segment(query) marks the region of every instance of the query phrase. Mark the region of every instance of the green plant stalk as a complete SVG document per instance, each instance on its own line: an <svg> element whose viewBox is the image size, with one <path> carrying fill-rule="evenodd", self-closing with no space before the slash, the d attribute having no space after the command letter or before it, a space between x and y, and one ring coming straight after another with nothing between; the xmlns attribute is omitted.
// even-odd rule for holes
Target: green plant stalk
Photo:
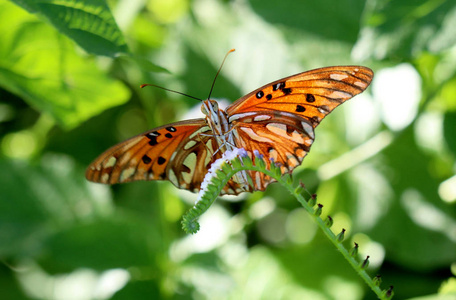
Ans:
<svg viewBox="0 0 456 300"><path fill-rule="evenodd" d="M366 283L374 292L380 299L389 299L384 296L380 287L376 286L371 278L364 269L361 268L359 262L357 262L355 258L350 256L349 252L343 245L343 244L338 242L334 233L325 225L325 221L320 217L314 215L314 208L309 206L307 202L303 196L294 192L294 188L281 180L276 180L279 182L291 193L293 194L305 209L306 209L316 222L320 228L334 245L353 268Z"/></svg>
<svg viewBox="0 0 456 300"><path fill-rule="evenodd" d="M266 169L264 161L256 157L254 166L250 159L247 157L241 161L237 158L231 161L233 168L227 164L224 164L223 171L217 171L217 176L212 179L210 187L200 201L184 215L182 222L183 228L187 233L196 233L199 229L199 223L195 220L210 207L220 193L220 192L233 175L240 171L256 171L261 172L273 178L290 192L313 218L321 229L352 267L380 299L385 300L391 299L391 297L386 297L386 294L375 284L373 280L361 266L360 262L350 255L348 250L344 247L342 243L337 240L336 235L332 232L330 228L326 226L325 221L319 216L315 215L315 209L309 205L305 198L301 194L296 192L297 190L291 183L291 179L289 174L282 176L281 172L277 172L279 168L271 164L271 170Z"/></svg>

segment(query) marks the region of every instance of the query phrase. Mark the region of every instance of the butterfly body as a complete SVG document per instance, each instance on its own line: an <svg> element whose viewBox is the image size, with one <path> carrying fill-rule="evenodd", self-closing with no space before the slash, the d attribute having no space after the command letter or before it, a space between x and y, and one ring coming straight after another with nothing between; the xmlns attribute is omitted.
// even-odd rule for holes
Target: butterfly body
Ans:
<svg viewBox="0 0 456 300"><path fill-rule="evenodd" d="M218 104L215 100L210 99L203 101L201 110L206 116L205 120L208 125L211 129L214 137L219 148L211 154L214 155L219 151L222 153L226 151L233 151L235 147L234 132L227 115L224 111L218 108ZM248 175L245 171L241 171L233 176L233 181L239 184L239 190L248 190L248 181L247 177Z"/></svg>
<svg viewBox="0 0 456 300"><path fill-rule="evenodd" d="M86 178L91 181L110 184L141 180L169 180L177 187L197 192L211 164L226 151L243 147L251 158L255 150L264 157L267 165L274 163L279 165L283 173L290 172L300 164L310 148L315 138L314 130L324 117L340 104L365 90L372 80L373 73L369 68L358 66L337 66L312 70L281 79L264 86L239 99L224 110L219 109L217 102L210 99L203 101L201 109L206 118L183 121L156 128L132 138L109 149L97 158L87 169ZM238 194L245 191L264 190L273 180L261 172L244 171L236 174L223 189L222 194ZM253 185L248 184L248 176L252 179Z"/></svg>

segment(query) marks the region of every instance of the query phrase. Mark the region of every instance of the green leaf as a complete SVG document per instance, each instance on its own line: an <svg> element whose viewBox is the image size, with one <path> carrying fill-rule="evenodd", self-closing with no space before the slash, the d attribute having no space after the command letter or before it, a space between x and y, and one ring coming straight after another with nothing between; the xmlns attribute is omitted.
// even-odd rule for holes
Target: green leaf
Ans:
<svg viewBox="0 0 456 300"><path fill-rule="evenodd" d="M456 136L455 132L456 126L456 112L449 112L444 115L444 120L443 125L445 141L446 141L448 147L452 153L456 156Z"/></svg>
<svg viewBox="0 0 456 300"><path fill-rule="evenodd" d="M139 299L143 299L145 294L150 299L160 299L163 297L160 293L160 289L157 282L148 280L146 281L136 281L130 282L123 288L119 291L114 294L111 300L120 300Z"/></svg>
<svg viewBox="0 0 456 300"><path fill-rule="evenodd" d="M74 162L66 156L49 155L43 159L41 165L33 166L25 162L13 161L0 161L0 257L12 256L17 257L29 257L35 255L42 245L45 238L59 228L68 226L78 221L89 220L101 216L109 215L113 211L110 196L107 192L99 187L89 186L82 175L82 170L75 170Z"/></svg>
<svg viewBox="0 0 456 300"><path fill-rule="evenodd" d="M101 0L89 0L79 1L73 0L59 1L51 0L47 1L27 0L12 0L27 10L31 13L36 13L42 16L51 24L61 32L72 39L88 52L98 55L113 57L120 53L127 53L128 49L122 33L119 29L110 10L105 1Z"/></svg>
<svg viewBox="0 0 456 300"><path fill-rule="evenodd" d="M420 270L430 270L451 264L456 258L456 253L454 249L454 243L451 239L452 221L456 215L450 204L444 202L436 195L440 182L440 178L435 178L428 168L431 163L431 157L427 154L422 152L415 142L412 128L408 127L383 153L385 162L383 164L389 171L388 175L393 177L392 186L395 193L388 211L378 222L370 233L385 246L388 254L388 259L398 264L408 268ZM446 226L435 226L432 217L439 219ZM428 218L423 218L419 213L426 210Z"/></svg>
<svg viewBox="0 0 456 300"><path fill-rule="evenodd" d="M87 119L111 107L125 103L129 98L130 92L120 81L116 81L108 77L96 66L94 61L83 58L77 55L71 42L66 38L60 35L52 28L12 4L2 2L0 6L0 35L2 39L0 46L0 85L5 89L21 97L33 107L42 112L51 115L63 128L68 129L74 128Z"/></svg>
<svg viewBox="0 0 456 300"><path fill-rule="evenodd" d="M0 289L2 292L2 298L5 299L16 299L14 300L31 299L26 296L20 285L17 280L13 275L13 271L11 269L7 268L6 264L2 264L0 268Z"/></svg>
<svg viewBox="0 0 456 300"><path fill-rule="evenodd" d="M398 2L387 1L383 3L379 2L373 5L368 6L365 13L367 22L370 26L365 28L358 42L358 44L363 46L359 48L364 55L378 59L388 57L394 60L399 60L410 59L422 51L429 51L434 52L443 51L452 47L455 42L455 37L453 31L456 21L456 15L453 2L444 0L426 1L403 0Z"/></svg>
<svg viewBox="0 0 456 300"><path fill-rule="evenodd" d="M171 74L171 72L163 67L159 66L144 58L132 55L120 55L119 58L126 59L124 60L135 62L138 67L143 70L149 72L158 72Z"/></svg>
<svg viewBox="0 0 456 300"><path fill-rule="evenodd" d="M359 20L363 12L365 1L358 0L354 1L333 1L329 0L315 1L305 1L283 0L278 6L276 1L250 0L251 4L254 10L267 21L274 24L279 24L295 28L303 32L308 32L320 37L354 43L357 39L360 27Z"/></svg>
<svg viewBox="0 0 456 300"><path fill-rule="evenodd" d="M85 224L81 224L64 229L47 239L44 244L44 250L38 260L39 264L46 270L51 273L61 273L70 272L81 267L85 267L97 270L104 270L116 268L128 268L134 266L140 267L145 266L151 267L154 263L154 256L149 253L156 253L157 249L151 249L149 241L154 241L159 239L156 233L146 222L141 222L141 218L124 216L117 214L115 218L98 220Z"/></svg>

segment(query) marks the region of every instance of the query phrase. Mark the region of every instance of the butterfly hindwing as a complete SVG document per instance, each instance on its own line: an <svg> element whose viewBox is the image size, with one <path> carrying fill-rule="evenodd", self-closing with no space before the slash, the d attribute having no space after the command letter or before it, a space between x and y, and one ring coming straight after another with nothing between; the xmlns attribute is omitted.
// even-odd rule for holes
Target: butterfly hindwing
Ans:
<svg viewBox="0 0 456 300"><path fill-rule="evenodd" d="M86 176L88 180L100 183L112 184L140 180L168 180L178 187L194 191L198 190L208 167L218 156L211 156L218 146L211 135L212 132L204 119L194 119L170 124L156 128L127 140L109 149L99 156L87 169Z"/></svg>
<svg viewBox="0 0 456 300"><path fill-rule="evenodd" d="M235 144L239 147L243 148L251 155L255 150L266 159L265 161L268 166L272 163L278 165L281 169L282 173L291 172L295 167L299 166L306 155L309 151L314 139L314 129L309 121L301 116L285 113L280 114L267 112L237 119L233 127L232 131L234 135ZM258 172L250 172L254 186L254 190L264 190L273 179Z"/></svg>

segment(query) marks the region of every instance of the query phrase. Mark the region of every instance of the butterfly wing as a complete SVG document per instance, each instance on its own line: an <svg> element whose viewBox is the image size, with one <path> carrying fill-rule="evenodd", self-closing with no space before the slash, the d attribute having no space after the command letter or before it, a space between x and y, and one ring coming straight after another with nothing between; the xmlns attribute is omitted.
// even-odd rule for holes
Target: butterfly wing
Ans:
<svg viewBox="0 0 456 300"><path fill-rule="evenodd" d="M368 68L360 66L336 66L317 69L290 76L270 83L246 95L227 107L226 112L231 120L237 118L239 113L240 115L250 112L273 111L281 111L296 114L312 120L315 123L320 121L337 106L356 95L364 91L369 85L373 77L373 72Z"/></svg>
<svg viewBox="0 0 456 300"><path fill-rule="evenodd" d="M234 144L247 150L250 156L256 150L265 157L268 164L272 161L280 166L283 172L290 172L301 163L303 159L310 149L315 137L314 130L324 117L340 104L365 90L369 85L373 77L373 73L369 68L358 66L337 66L317 69L287 77L268 84L242 97L226 109L234 137ZM269 183L274 180L259 172L250 172L254 185L253 190L264 190Z"/></svg>
<svg viewBox="0 0 456 300"><path fill-rule="evenodd" d="M121 183L139 180L169 180L178 188L187 189L194 192L198 191L205 174L214 160L220 157L220 153L213 155L218 147L216 140L211 136L212 132L204 119L195 119L174 123L156 128L129 139L109 149L102 154L87 168L86 175L87 179L94 182L109 184Z"/></svg>

